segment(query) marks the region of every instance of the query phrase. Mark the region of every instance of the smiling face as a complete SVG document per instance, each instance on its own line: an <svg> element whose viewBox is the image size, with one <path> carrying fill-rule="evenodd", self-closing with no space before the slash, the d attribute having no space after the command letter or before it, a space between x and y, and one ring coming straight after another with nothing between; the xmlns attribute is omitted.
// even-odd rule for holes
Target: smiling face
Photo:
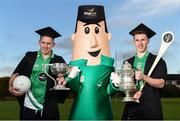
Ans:
<svg viewBox="0 0 180 121"><path fill-rule="evenodd" d="M40 48L41 52L44 56L47 56L51 54L51 51L52 49L55 45L54 40L50 37L46 36L42 36L40 40L39 41Z"/></svg>
<svg viewBox="0 0 180 121"><path fill-rule="evenodd" d="M144 54L147 50L147 46L149 42L149 40L147 36L145 35L147 34L135 34L134 37L134 43L136 48L137 54Z"/></svg>
<svg viewBox="0 0 180 121"><path fill-rule="evenodd" d="M100 57L102 54L108 56L110 56L109 43L110 38L111 40L111 34L106 32L105 31L105 25L104 21L102 21L96 24L89 24L79 21L77 23L77 31L73 34L71 38L72 38L73 44L73 53L72 60L83 59L87 59L88 61L88 65L95 65L100 64Z"/></svg>

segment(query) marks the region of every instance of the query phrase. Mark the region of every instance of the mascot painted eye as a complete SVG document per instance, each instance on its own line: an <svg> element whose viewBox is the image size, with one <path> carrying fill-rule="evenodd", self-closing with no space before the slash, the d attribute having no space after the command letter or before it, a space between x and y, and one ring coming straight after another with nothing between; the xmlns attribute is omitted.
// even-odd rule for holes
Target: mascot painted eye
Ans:
<svg viewBox="0 0 180 121"><path fill-rule="evenodd" d="M99 32L99 28L97 27L95 27L95 33L98 34Z"/></svg>
<svg viewBox="0 0 180 121"><path fill-rule="evenodd" d="M90 28L89 27L85 27L85 30L84 30L86 34L89 34L90 30Z"/></svg>

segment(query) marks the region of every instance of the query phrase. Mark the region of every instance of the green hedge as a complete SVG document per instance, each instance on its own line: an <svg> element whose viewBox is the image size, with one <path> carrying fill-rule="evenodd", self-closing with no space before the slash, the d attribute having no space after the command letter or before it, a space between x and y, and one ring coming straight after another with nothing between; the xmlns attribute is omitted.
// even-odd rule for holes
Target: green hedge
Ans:
<svg viewBox="0 0 180 121"><path fill-rule="evenodd" d="M162 97L167 97L165 98L174 97L180 97L180 88L179 88L174 85L166 85L162 91Z"/></svg>
<svg viewBox="0 0 180 121"><path fill-rule="evenodd" d="M2 77L4 78L0 78L0 99L3 100L7 98L13 98L13 96L9 93L8 88L9 77Z"/></svg>

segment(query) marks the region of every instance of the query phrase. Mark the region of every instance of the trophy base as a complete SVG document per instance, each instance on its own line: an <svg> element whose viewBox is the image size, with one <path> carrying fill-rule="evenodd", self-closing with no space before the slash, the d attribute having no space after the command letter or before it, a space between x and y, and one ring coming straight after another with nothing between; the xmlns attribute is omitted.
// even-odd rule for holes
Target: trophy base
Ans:
<svg viewBox="0 0 180 121"><path fill-rule="evenodd" d="M50 95L54 97L57 101L59 103L64 103L66 98L67 98L68 94L69 94L70 90L69 88L62 88L58 89L52 88L50 90Z"/></svg>
<svg viewBox="0 0 180 121"><path fill-rule="evenodd" d="M139 103L139 100L136 100L131 97L124 97L122 100L122 102L134 102Z"/></svg>
<svg viewBox="0 0 180 121"><path fill-rule="evenodd" d="M70 88L62 87L64 88L50 88L50 91L57 90L70 90Z"/></svg>
<svg viewBox="0 0 180 121"><path fill-rule="evenodd" d="M70 90L70 88L66 88L65 86L61 85L56 85L52 88L49 89L52 90Z"/></svg>

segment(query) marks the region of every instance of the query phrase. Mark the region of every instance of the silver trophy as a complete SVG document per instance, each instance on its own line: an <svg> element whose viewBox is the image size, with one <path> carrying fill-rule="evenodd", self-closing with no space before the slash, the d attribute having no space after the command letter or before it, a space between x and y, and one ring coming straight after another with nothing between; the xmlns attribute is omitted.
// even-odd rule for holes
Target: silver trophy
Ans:
<svg viewBox="0 0 180 121"><path fill-rule="evenodd" d="M128 61L124 61L126 62L121 66L121 70L118 71L119 76L120 74L121 81L119 86L124 90L125 96L122 100L122 102L136 101L135 102L137 101L132 98L133 95L130 94L131 91L135 89L134 74L134 70L132 68L131 64L128 63Z"/></svg>
<svg viewBox="0 0 180 121"><path fill-rule="evenodd" d="M53 88L49 89L52 90L70 90L70 88L67 88L63 85L59 85L55 79L50 75L49 75L47 71L49 68L51 72L58 77L61 77L68 73L69 68L68 64L64 63L55 63L51 64L44 64L44 70L45 74L53 80L55 84Z"/></svg>

